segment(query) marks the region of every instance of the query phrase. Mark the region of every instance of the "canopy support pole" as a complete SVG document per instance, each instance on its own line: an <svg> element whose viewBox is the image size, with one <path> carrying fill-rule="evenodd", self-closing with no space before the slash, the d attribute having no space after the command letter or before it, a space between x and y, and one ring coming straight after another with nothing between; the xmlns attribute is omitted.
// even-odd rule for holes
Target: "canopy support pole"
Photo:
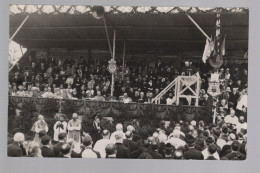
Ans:
<svg viewBox="0 0 260 173"><path fill-rule="evenodd" d="M123 60L122 73L122 81L124 81L124 75L125 61L125 43L124 41L123 54Z"/></svg>
<svg viewBox="0 0 260 173"><path fill-rule="evenodd" d="M20 25L15 32L11 37L9 40L9 45L10 43L14 38L20 30L26 21L28 20L29 16L28 14L26 17ZM21 58L21 57L17 59L14 63L9 69L9 73L12 69L17 63ZM22 48L21 50L22 54L23 54ZM21 49L21 44L20 47Z"/></svg>
<svg viewBox="0 0 260 173"><path fill-rule="evenodd" d="M191 17L190 15L186 13L187 16L192 22L202 33L207 39L211 41L211 39L201 28Z"/></svg>
<svg viewBox="0 0 260 173"><path fill-rule="evenodd" d="M113 54L112 51L109 37L106 23L105 17L104 15L103 20L105 28L106 35L108 43L109 49L111 56L111 58L113 58Z"/></svg>
<svg viewBox="0 0 260 173"><path fill-rule="evenodd" d="M115 60L115 44L116 34L116 30L114 29L113 45L113 52L112 56L113 54L112 59ZM114 73L112 73L111 88L111 95L113 98L114 84Z"/></svg>
<svg viewBox="0 0 260 173"><path fill-rule="evenodd" d="M29 16L28 14L26 17L20 25L15 32L11 37L9 40L9 43L13 40L16 35L20 30L26 21L28 20Z"/></svg>

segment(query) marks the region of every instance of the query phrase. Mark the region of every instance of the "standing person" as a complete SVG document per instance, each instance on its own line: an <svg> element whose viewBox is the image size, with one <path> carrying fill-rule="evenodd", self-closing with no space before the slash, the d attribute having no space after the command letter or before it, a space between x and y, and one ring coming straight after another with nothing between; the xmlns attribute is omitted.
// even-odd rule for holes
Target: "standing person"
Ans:
<svg viewBox="0 0 260 173"><path fill-rule="evenodd" d="M101 157L102 158L106 158L106 153L105 149L107 145L112 143L113 145L113 142L109 139L110 135L110 134L109 130L104 130L103 129L102 134L103 139L98 140L95 145L94 148L94 150L100 153Z"/></svg>
<svg viewBox="0 0 260 173"><path fill-rule="evenodd" d="M15 134L13 139L14 141L14 142L8 145L7 152L8 157L21 157L25 155L26 155L26 151L24 147L23 146L24 138L25 138L23 133L18 132L18 133Z"/></svg>
<svg viewBox="0 0 260 173"><path fill-rule="evenodd" d="M78 115L77 113L73 113L72 118L73 119L68 122L68 139L72 139L76 142L80 143L80 137L81 123L78 119Z"/></svg>
<svg viewBox="0 0 260 173"><path fill-rule="evenodd" d="M95 116L93 123L93 128L91 132L90 133L91 136L93 140L94 145L96 142L97 141L100 139L101 139L101 135L102 129L100 121L100 118L97 116Z"/></svg>
<svg viewBox="0 0 260 173"><path fill-rule="evenodd" d="M47 133L49 129L48 130L48 126L44 119L44 116L43 115L39 115L38 118L38 120L33 124L32 131L36 133L35 134L33 141L38 142L40 144L41 142L39 137L39 133L42 131L45 131Z"/></svg>
<svg viewBox="0 0 260 173"><path fill-rule="evenodd" d="M59 134L63 133L67 134L67 124L68 126L67 122L65 122L63 117L60 117L60 120L59 120L55 123L53 128L54 132L54 141L57 142L60 140L58 138Z"/></svg>
<svg viewBox="0 0 260 173"><path fill-rule="evenodd" d="M125 134L119 131L116 131L114 134L116 142L115 140L115 142L116 150L117 148L116 158L130 158L130 153L128 148L124 146L123 141L123 134Z"/></svg>

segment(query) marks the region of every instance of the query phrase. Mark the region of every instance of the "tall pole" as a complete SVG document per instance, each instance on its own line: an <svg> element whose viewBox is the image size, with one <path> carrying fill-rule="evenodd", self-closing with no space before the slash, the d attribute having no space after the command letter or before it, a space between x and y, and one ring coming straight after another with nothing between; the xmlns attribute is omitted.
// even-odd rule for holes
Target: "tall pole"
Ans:
<svg viewBox="0 0 260 173"><path fill-rule="evenodd" d="M116 31L114 28L114 32L113 45L113 54L112 59L115 60L115 43L116 35ZM111 95L113 98L114 84L114 73L112 73L111 88Z"/></svg>
<svg viewBox="0 0 260 173"><path fill-rule="evenodd" d="M123 60L122 73L122 81L124 81L124 73L125 59L125 43L124 41L123 54Z"/></svg>
<svg viewBox="0 0 260 173"><path fill-rule="evenodd" d="M220 38L218 37L220 37L220 32L221 34L220 28L221 24L220 23L220 15L221 14L217 13L216 28L216 38L218 38L217 41L217 54L219 54L221 50L220 51L221 47L220 49ZM218 70L220 69L217 69L217 72L220 72Z"/></svg>
<svg viewBox="0 0 260 173"><path fill-rule="evenodd" d="M29 16L28 14L26 17L20 25L15 32L11 37L9 40L9 44L11 42L16 35L20 30L26 21L28 20Z"/></svg>

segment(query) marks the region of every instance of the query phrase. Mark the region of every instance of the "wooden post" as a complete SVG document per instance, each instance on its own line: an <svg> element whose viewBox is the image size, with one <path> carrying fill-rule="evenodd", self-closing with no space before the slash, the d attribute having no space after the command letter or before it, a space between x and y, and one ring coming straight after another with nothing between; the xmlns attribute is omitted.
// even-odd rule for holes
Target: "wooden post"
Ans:
<svg viewBox="0 0 260 173"><path fill-rule="evenodd" d="M112 59L115 60L115 43L116 35L116 31L114 30L113 46L113 54ZM111 87L111 95L113 98L114 86L114 73L112 74Z"/></svg>
<svg viewBox="0 0 260 173"><path fill-rule="evenodd" d="M199 81L200 83L200 80L198 76L197 78L196 81L197 79L196 93L196 99L195 106L198 106L199 100L199 96L200 86Z"/></svg>

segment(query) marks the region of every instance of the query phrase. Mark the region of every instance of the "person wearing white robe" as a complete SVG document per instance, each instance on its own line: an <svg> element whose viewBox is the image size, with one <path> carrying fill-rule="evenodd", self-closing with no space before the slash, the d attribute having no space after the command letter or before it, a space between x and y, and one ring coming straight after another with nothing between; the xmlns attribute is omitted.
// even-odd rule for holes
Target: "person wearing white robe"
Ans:
<svg viewBox="0 0 260 173"><path fill-rule="evenodd" d="M41 143L40 140L39 136L39 132L43 130L47 133L49 129L48 130L48 126L44 119L44 116L40 115L38 116L38 120L33 124L32 131L35 132L34 140L32 140L40 144Z"/></svg>
<svg viewBox="0 0 260 173"><path fill-rule="evenodd" d="M59 141L58 136L60 133L66 133L67 135L67 122L65 122L63 117L61 117L60 120L55 123L53 128L54 132L54 141L58 141L57 142Z"/></svg>

